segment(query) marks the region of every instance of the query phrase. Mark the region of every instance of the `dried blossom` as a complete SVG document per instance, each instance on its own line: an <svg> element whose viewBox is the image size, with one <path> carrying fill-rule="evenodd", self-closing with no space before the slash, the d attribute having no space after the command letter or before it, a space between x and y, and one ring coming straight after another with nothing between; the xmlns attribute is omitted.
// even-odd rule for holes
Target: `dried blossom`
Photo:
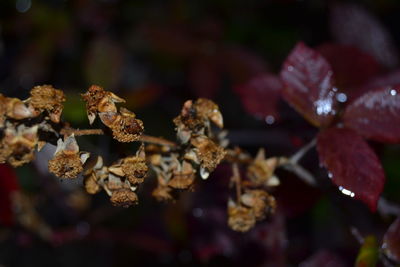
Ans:
<svg viewBox="0 0 400 267"><path fill-rule="evenodd" d="M148 168L146 164L145 152L144 151L144 146L141 146L137 152L136 156L132 156L124 158L119 161L108 168L109 171L117 176L124 177L128 180L130 184L135 185L142 183L148 171Z"/></svg>
<svg viewBox="0 0 400 267"><path fill-rule="evenodd" d="M38 126L28 127L21 125L16 129L11 126L6 128L4 132L4 136L1 141L0 148L0 163L9 162L12 166L17 167L34 160L34 150L38 142Z"/></svg>
<svg viewBox="0 0 400 267"><path fill-rule="evenodd" d="M108 112L117 112L117 109L114 103L118 103L125 102L125 100L108 91L106 91L101 87L96 85L92 85L85 94L82 94L82 98L86 101L87 114L90 124L94 123L97 113Z"/></svg>
<svg viewBox="0 0 400 267"><path fill-rule="evenodd" d="M35 115L32 111L24 102L19 99L15 98L10 98L2 96L0 96L0 103L2 106L0 115L3 117L3 123L6 117L17 120L20 120L35 117Z"/></svg>
<svg viewBox="0 0 400 267"><path fill-rule="evenodd" d="M267 159L265 157L265 151L261 148L253 162L249 165L247 170L247 174L249 178L256 186L263 185L271 186L275 186L279 185L279 180L274 176L274 172L278 164L278 159L275 157Z"/></svg>
<svg viewBox="0 0 400 267"><path fill-rule="evenodd" d="M138 198L136 193L126 188L122 188L120 189L114 190L112 193L110 201L111 201L113 205L118 206L125 207L125 208L138 203Z"/></svg>
<svg viewBox="0 0 400 267"><path fill-rule="evenodd" d="M152 195L154 197L159 201L168 201L173 200L173 196L171 194L172 189L171 188L167 186L167 181L166 183L165 178L160 175L158 175L158 186L153 190Z"/></svg>
<svg viewBox="0 0 400 267"><path fill-rule="evenodd" d="M103 181L107 178L109 173L107 167L103 166L103 160L101 156L98 156L94 166L91 168L89 168L85 171L84 176L84 182L86 191L90 194L95 194L101 191L102 185L104 184Z"/></svg>
<svg viewBox="0 0 400 267"><path fill-rule="evenodd" d="M209 138L205 136L199 136L191 140L192 145L197 149L195 151L200 161L201 167L205 169L209 172L212 172L216 167L223 159L225 156L226 152L223 147L219 146L213 141Z"/></svg>
<svg viewBox="0 0 400 267"><path fill-rule="evenodd" d="M65 96L63 91L54 88L50 85L44 85L40 86L35 86L30 92L31 95L27 102L33 107L36 112L41 113L47 111L51 121L55 123L59 123L61 115L63 108L63 102L65 102Z"/></svg>
<svg viewBox="0 0 400 267"><path fill-rule="evenodd" d="M59 177L64 178L76 178L83 170L83 165L88 158L90 154L87 152L80 152L79 147L73 134L63 141L60 138L57 143L57 148L53 158L49 161L48 165L49 171Z"/></svg>
<svg viewBox="0 0 400 267"><path fill-rule="evenodd" d="M235 203L234 201L230 199L228 203L228 224L233 231L245 232L249 231L254 226L256 222L256 218L253 209L245 207Z"/></svg>
<svg viewBox="0 0 400 267"><path fill-rule="evenodd" d="M186 161L183 161L182 165L179 170L173 172L172 178L169 180L168 185L169 186L176 189L186 189L190 187L191 187L194 182L195 178L195 171L190 163Z"/></svg>
<svg viewBox="0 0 400 267"><path fill-rule="evenodd" d="M208 99L203 98L199 98L194 104L194 108L196 111L198 116L202 118L206 118L216 124L219 128L223 128L223 118L221 113L217 104L216 104L212 101Z"/></svg>
<svg viewBox="0 0 400 267"><path fill-rule="evenodd" d="M268 194L266 191L262 190L246 190L246 191L243 195L242 194L240 199L242 204L252 209L253 209L256 220L260 220L264 219L267 214L271 214L275 212L276 206L275 198Z"/></svg>
<svg viewBox="0 0 400 267"><path fill-rule="evenodd" d="M137 119L135 114L124 108L120 108L120 113L112 112L104 112L99 114L100 117L103 123L111 129L113 133L113 137L120 142L130 142L137 141L143 132L144 130L143 123L141 120Z"/></svg>

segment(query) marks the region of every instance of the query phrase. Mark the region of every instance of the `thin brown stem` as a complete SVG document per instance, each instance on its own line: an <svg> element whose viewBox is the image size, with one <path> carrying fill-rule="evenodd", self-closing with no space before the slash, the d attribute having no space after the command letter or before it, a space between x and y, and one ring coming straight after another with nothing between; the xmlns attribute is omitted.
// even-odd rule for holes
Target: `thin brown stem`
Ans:
<svg viewBox="0 0 400 267"><path fill-rule="evenodd" d="M163 138L146 135L141 135L139 139L139 141L147 143L150 143L160 145L168 146L172 147L176 147L178 145L174 142Z"/></svg>
<svg viewBox="0 0 400 267"><path fill-rule="evenodd" d="M63 135L67 135L68 136L74 134L75 136L94 135L101 135L105 134L103 130L101 129L83 129L63 128L60 133ZM177 146L178 145L174 142L163 138L146 135L141 135L138 141L148 143L173 147Z"/></svg>
<svg viewBox="0 0 400 267"><path fill-rule="evenodd" d="M105 132L101 129L82 129L84 130L69 128L63 128L60 132L62 135L67 136L74 134L76 136L93 135L103 135L104 133Z"/></svg>

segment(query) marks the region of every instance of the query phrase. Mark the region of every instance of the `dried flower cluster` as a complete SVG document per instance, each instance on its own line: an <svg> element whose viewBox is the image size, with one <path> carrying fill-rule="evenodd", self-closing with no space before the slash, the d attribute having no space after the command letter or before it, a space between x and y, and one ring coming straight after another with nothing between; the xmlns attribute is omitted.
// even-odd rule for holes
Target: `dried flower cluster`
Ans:
<svg viewBox="0 0 400 267"><path fill-rule="evenodd" d="M191 189L198 172L203 179L207 179L209 175L224 158L226 153L223 142L215 139L211 126L211 122L215 124L218 128L223 128L223 119L218 107L214 102L206 99L198 99L196 102L186 101L179 116L174 119L177 131L178 147L172 148L166 146L160 147L149 146L148 150L151 154L150 160L152 168L156 173L158 180L158 186L153 192L153 196L160 200L168 200L172 199L171 192L174 189L184 190L185 189Z"/></svg>
<svg viewBox="0 0 400 267"><path fill-rule="evenodd" d="M113 205L127 207L138 203L137 189L146 179L150 168L157 178L157 185L151 194L160 201L173 200L173 191L192 190L197 176L206 179L223 160L233 164L234 173L231 183L236 185L236 201L230 199L228 206L228 224L233 230L245 232L275 210L275 200L266 190L279 184L279 180L274 175L274 171L279 161L275 158L266 159L262 149L254 160L239 149L232 150L227 148L226 132L221 130L223 126L223 118L218 106L214 102L202 98L195 101L186 101L179 115L174 120L177 133L177 143L162 139L143 135L143 122L136 118L135 114L123 107L117 108L116 103L122 103L126 101L98 86L93 85L82 96L86 103L87 113L90 124L98 117L110 131L113 137L120 142L129 142L138 141L143 142L135 155L122 158L109 165L105 165L102 156L96 156L94 160L90 160L90 153L80 150L75 136L87 134L102 134L107 133L100 129L77 130L70 128L69 124L62 121L61 116L65 99L63 92L48 85L34 87L31 91L31 96L25 100L10 98L0 95L0 163L7 162L16 167L33 160L35 151L48 142L54 143L57 139L57 146L54 156L48 163L49 171L60 178L75 178L82 172L86 191L90 194L96 194L103 190L108 194ZM247 168L247 179L242 181L239 173L238 164ZM48 140L50 135L52 140Z"/></svg>
<svg viewBox="0 0 400 267"><path fill-rule="evenodd" d="M85 188L88 193L95 194L99 192L103 189L107 192L113 205L127 207L138 203L138 197L135 192L139 184L143 183L147 174L148 168L146 164L145 154L143 144L135 155L121 159L110 166L104 166L103 160L101 156L98 156L97 160L94 166L88 169L85 173Z"/></svg>
<svg viewBox="0 0 400 267"><path fill-rule="evenodd" d="M277 158L272 158L266 159L264 150L260 149L255 159L250 160L250 162L247 166L247 180L242 180L237 164L233 165L233 175L231 179L231 184L236 186L236 201L230 199L228 203L228 225L235 231L245 232L249 230L254 226L256 222L265 219L266 216L275 212L276 206L276 202L274 197L267 192L272 187L279 185L279 180L274 174L275 169L278 165L279 161Z"/></svg>
<svg viewBox="0 0 400 267"><path fill-rule="evenodd" d="M120 142L128 142L137 141L144 130L142 121L136 118L135 114L125 108L120 108L118 112L115 103L125 102L125 100L110 92L106 91L99 86L93 85L88 90L82 97L86 101L87 113L90 124L92 124L98 114L101 120L107 127L111 129L114 138Z"/></svg>
<svg viewBox="0 0 400 267"><path fill-rule="evenodd" d="M20 166L33 160L35 148L40 150L46 142L39 139L39 132L55 132L53 125L60 123L61 114L63 107L63 103L65 100L64 93L60 90L54 89L51 85L35 86L31 91L29 99L23 100L15 98L9 98L0 94L0 163L7 162L15 167Z"/></svg>

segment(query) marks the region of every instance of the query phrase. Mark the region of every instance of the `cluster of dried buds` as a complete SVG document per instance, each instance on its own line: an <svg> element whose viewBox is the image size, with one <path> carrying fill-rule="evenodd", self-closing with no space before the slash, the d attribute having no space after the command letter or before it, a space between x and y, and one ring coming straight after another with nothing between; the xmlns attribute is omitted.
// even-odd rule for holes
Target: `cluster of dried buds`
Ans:
<svg viewBox="0 0 400 267"><path fill-rule="evenodd" d="M33 160L35 148L39 150L46 144L45 140L40 140L39 135L40 131L47 132L54 132L53 126L60 123L60 119L63 108L63 103L65 99L64 93L60 90L54 89L51 85L35 86L30 92L30 97L24 101L17 98L12 98L6 97L0 94L0 163L7 162L15 167L25 164Z"/></svg>
<svg viewBox="0 0 400 267"><path fill-rule="evenodd" d="M185 102L180 115L174 119L177 131L177 137L179 144L175 147L162 146L158 148L153 146L148 146L147 150L151 153L150 160L151 165L157 176L158 184L152 195L159 200L168 200L172 199L171 192L174 189L182 190L187 189L191 189L198 172L203 179L207 179L210 174L224 158L226 153L225 148L227 142L218 136L214 136L211 123L214 123L218 128L223 128L223 118L217 105L213 102L209 100L200 98L193 103L191 100Z"/></svg>
<svg viewBox="0 0 400 267"><path fill-rule="evenodd" d="M262 219L275 210L275 199L266 191L272 187L278 185L279 181L273 173L279 162L276 158L266 159L262 149L254 160L245 153L227 149L228 141L225 137L227 132L221 130L223 126L223 119L219 108L214 102L202 98L195 101L186 101L179 115L174 120L177 132L177 143L158 138L143 136L143 122L136 118L135 114L123 107L117 108L116 103L122 103L126 101L98 86L93 85L82 96L86 103L87 115L91 125L98 115L103 124L109 129L113 137L120 142L131 142L135 141L148 142L146 146L142 143L135 155L120 159L109 166L105 166L102 156L89 160L91 154L80 150L74 134L80 132L69 127L67 123L61 122L61 115L65 98L63 92L47 85L34 87L31 91L31 96L25 100L6 97L0 94L0 163L8 162L14 166L19 166L33 160L35 148L39 150L47 141L49 134L53 137L53 143L58 139L55 154L48 164L49 171L60 178L75 178L83 172L86 192L96 194L103 189L108 194L113 205L127 207L138 203L137 187L145 181L150 167L159 181L151 194L160 201L171 200L174 190L192 190L197 175L206 180L223 159L234 163L234 174L232 180L236 185L237 191L236 201L230 199L228 204L229 226L234 230L244 232L253 227L257 221ZM247 180L241 180L238 167L238 163L247 165ZM102 129L82 130L90 132L104 133ZM232 157L232 152L239 157Z"/></svg>
<svg viewBox="0 0 400 267"><path fill-rule="evenodd" d="M148 171L148 167L146 164L146 158L143 144L134 156L130 156L119 160L110 166L104 166L103 160L101 156L98 156L94 166L88 169L85 173L85 188L88 193L95 194L104 189L109 196L113 205L127 207L138 203L138 197L135 192L140 184L144 182L146 176Z"/></svg>
<svg viewBox="0 0 400 267"><path fill-rule="evenodd" d="M120 142L130 142L137 141L144 130L143 123L141 120L137 119L134 113L122 107L118 111L115 103L123 103L125 100L108 91L106 91L101 87L93 85L88 90L82 97L86 102L87 113L90 124L92 124L98 114L101 120L112 132L114 138Z"/></svg>
<svg viewBox="0 0 400 267"><path fill-rule="evenodd" d="M228 224L234 231L245 232L253 228L257 221L263 220L267 216L274 213L276 208L276 203L275 199L268 191L279 184L279 180L274 173L275 170L279 163L279 159L275 157L266 159L264 150L260 149L255 159L251 160L247 167L246 180L242 180L237 163L234 163L233 168L233 175L231 179L231 185L236 185L236 201L229 199L228 204Z"/></svg>

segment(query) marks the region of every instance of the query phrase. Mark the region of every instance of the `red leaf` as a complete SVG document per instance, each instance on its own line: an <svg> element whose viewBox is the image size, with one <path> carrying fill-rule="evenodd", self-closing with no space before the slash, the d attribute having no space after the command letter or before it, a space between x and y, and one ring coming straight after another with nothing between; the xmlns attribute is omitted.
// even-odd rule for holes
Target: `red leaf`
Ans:
<svg viewBox="0 0 400 267"><path fill-rule="evenodd" d="M398 69L396 70L391 72L384 75L380 75L380 76L374 78L365 85L363 86L367 88L365 90L369 89L374 89L380 87L387 86L391 86L395 85L400 84L400 70Z"/></svg>
<svg viewBox="0 0 400 267"><path fill-rule="evenodd" d="M384 186L385 178L381 164L377 156L361 136L348 129L338 128L330 128L319 133L317 141L317 148L321 164L327 168L334 183L338 186L342 193L363 201L367 204L372 211L376 210L378 200Z"/></svg>
<svg viewBox="0 0 400 267"><path fill-rule="evenodd" d="M240 98L244 107L247 112L255 116L265 118L268 123L272 123L279 118L278 107L279 100L282 87L282 83L278 76L266 73L255 77L248 82L239 86L235 87L235 91L240 95Z"/></svg>
<svg viewBox="0 0 400 267"><path fill-rule="evenodd" d="M12 225L14 221L12 207L12 201L11 197L13 192L19 190L19 186L17 177L15 173L14 169L5 164L0 164L0 223L8 226Z"/></svg>
<svg viewBox="0 0 400 267"><path fill-rule="evenodd" d="M375 57L378 62L387 67L392 67L398 64L398 52L390 34L375 16L360 6L354 4L344 3L333 5L331 13L330 23L332 34L339 43L353 45Z"/></svg>
<svg viewBox="0 0 400 267"><path fill-rule="evenodd" d="M326 126L331 122L336 112L336 105L335 98L336 88L333 87L333 73L329 64L320 54L302 43L298 43L286 60L281 71L281 77L284 83L283 91L283 95L286 101L290 104L309 121L316 126Z"/></svg>
<svg viewBox="0 0 400 267"><path fill-rule="evenodd" d="M400 263L400 217L393 222L384 236L383 241L382 247L383 251L388 258L398 263Z"/></svg>
<svg viewBox="0 0 400 267"><path fill-rule="evenodd" d="M335 75L335 83L340 89L344 90L361 85L381 72L381 67L373 57L355 47L351 46L329 43L321 45L316 49L327 59L331 66Z"/></svg>
<svg viewBox="0 0 400 267"><path fill-rule="evenodd" d="M383 87L366 93L361 96L348 105L343 116L343 121L346 127L352 129L367 138L382 142L395 143L400 142L400 85L392 87Z"/></svg>

